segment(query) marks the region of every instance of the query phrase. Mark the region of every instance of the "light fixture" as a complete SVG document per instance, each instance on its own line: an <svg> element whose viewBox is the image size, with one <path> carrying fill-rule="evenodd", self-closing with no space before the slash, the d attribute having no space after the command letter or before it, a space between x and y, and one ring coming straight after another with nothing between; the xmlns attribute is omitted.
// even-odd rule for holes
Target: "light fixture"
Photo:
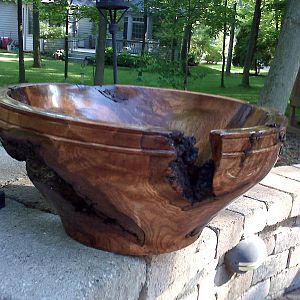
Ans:
<svg viewBox="0 0 300 300"><path fill-rule="evenodd" d="M228 269L233 272L238 273L245 273L248 271L257 269L264 262L267 257L267 250L266 246L264 242L260 237L256 236L252 236L247 238L243 240L236 246L232 249L227 252L225 256L225 264Z"/></svg>
<svg viewBox="0 0 300 300"><path fill-rule="evenodd" d="M114 84L116 84L118 80L117 73L117 51L116 38L116 34L118 30L118 23L129 8L129 5L125 1L119 0L96 0L96 6L102 16L106 19L109 24L109 32L111 33L112 37L113 59L113 68L114 80ZM104 13L103 15L103 10L104 10L108 11L109 15L108 19ZM118 19L117 15L118 10L119 11L124 11Z"/></svg>
<svg viewBox="0 0 300 300"><path fill-rule="evenodd" d="M5 193L2 191L0 191L0 209L4 208L5 206Z"/></svg>

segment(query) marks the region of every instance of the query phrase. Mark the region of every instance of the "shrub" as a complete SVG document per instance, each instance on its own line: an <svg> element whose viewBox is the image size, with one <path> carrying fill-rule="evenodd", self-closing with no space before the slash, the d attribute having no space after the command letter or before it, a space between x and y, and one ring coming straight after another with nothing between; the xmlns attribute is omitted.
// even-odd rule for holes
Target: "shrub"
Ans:
<svg viewBox="0 0 300 300"><path fill-rule="evenodd" d="M257 61L262 65L266 65L266 66L270 65L272 60L274 56L279 34L277 31L272 30L272 26L266 27L261 27L259 33L255 52L253 58L251 69L255 69ZM242 67L244 66L245 58L247 51L249 36L251 29L251 24L243 24L240 28L238 33L236 37L236 42L234 50L233 63L234 66L238 66Z"/></svg>
<svg viewBox="0 0 300 300"><path fill-rule="evenodd" d="M198 65L197 59L197 55L193 52L192 52L188 54L188 65L190 66L194 66Z"/></svg>
<svg viewBox="0 0 300 300"><path fill-rule="evenodd" d="M211 47L207 52L205 56L205 59L207 63L216 63L222 60L222 56L218 49L214 47Z"/></svg>
<svg viewBox="0 0 300 300"><path fill-rule="evenodd" d="M142 58L139 56L132 55L126 52L120 52L122 53L118 53L117 58L118 67L119 66L132 68L137 67L140 65ZM113 49L110 47L105 49L105 64L108 65L113 65Z"/></svg>
<svg viewBox="0 0 300 300"><path fill-rule="evenodd" d="M105 51L105 64L108 65L112 65L113 63L113 50L110 46L109 48L106 48Z"/></svg>

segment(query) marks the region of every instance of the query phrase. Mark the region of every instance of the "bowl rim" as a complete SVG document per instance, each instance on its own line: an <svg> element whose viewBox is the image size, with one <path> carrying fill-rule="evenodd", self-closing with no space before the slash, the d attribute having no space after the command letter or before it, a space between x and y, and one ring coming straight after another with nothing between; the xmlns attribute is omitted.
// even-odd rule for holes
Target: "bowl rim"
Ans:
<svg viewBox="0 0 300 300"><path fill-rule="evenodd" d="M46 86L51 85L84 87L90 88L101 87L121 87L137 89L160 90L173 92L181 94L199 95L237 103L245 104L263 111L268 114L271 120L279 118L280 119L280 127L286 127L286 119L284 115L274 109L261 106L256 106L246 101L230 97L213 94L199 92L179 90L167 88L163 88L129 85L91 85L93 86L79 84L61 83L50 82L48 83L26 83L10 85L5 87L0 87L0 108L3 107L7 109L18 113L22 112L24 114L46 119L59 123L73 124L78 126L102 128L105 129L112 128L117 129L122 132L122 131L136 133L142 133L150 135L156 135L169 134L175 130L157 126L143 126L131 124L97 121L86 118L76 117L61 113L55 113L23 103L9 96L8 93L11 89L21 88L33 86ZM216 128L211 131L212 133L217 131L230 133L231 130L238 129L247 130L252 129L256 131L258 130L269 130L274 131L270 127L264 124L247 127L239 127L231 129L221 128Z"/></svg>

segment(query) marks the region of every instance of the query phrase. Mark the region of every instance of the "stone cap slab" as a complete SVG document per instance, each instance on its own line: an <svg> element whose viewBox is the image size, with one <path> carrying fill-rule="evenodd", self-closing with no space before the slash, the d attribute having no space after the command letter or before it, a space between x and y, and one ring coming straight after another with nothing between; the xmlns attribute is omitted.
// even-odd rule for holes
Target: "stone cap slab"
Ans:
<svg viewBox="0 0 300 300"><path fill-rule="evenodd" d="M290 215L293 203L293 198L291 194L284 192L258 184L247 192L245 193L245 197L262 202L266 205L267 209L267 225L273 225L283 221L287 219ZM277 200L280 199L280 201Z"/></svg>
<svg viewBox="0 0 300 300"><path fill-rule="evenodd" d="M118 299L125 300L130 299L134 300L138 298L146 277L146 264L142 258L122 256L89 248L74 241L65 234L58 216L34 209L30 209L14 201L8 200L5 208L0 211L0 276L1 280L0 291L0 299L50 299L109 299L113 300Z"/></svg>
<svg viewBox="0 0 300 300"><path fill-rule="evenodd" d="M300 175L299 168L295 166L280 166L282 167L277 167L272 169L271 172L284 177L295 180L300 182Z"/></svg>
<svg viewBox="0 0 300 300"><path fill-rule="evenodd" d="M289 228L290 221L296 223L296 218L291 218L300 214L300 184L299 180L300 166L275 168L263 181L218 214L203 231L199 239L193 244L177 252L150 257L127 257L89 248L69 238L64 231L59 218L26 176L24 164L12 160L0 146L0 188L5 191L7 198L6 207L0 211L0 300L39 299L84 299L151 300L156 299L167 300L175 299L179 300L214 299L217 294L220 299L232 299L237 294L243 295L242 299L250 299L255 295L265 295L272 286L271 291L277 285L282 288L276 281L285 277L287 270L280 270L286 265L290 265L293 271L299 268L299 228ZM238 243L243 235L258 233L268 244L269 260L257 271L229 278L217 284L217 271L225 273L225 268L223 262L224 254ZM287 257L287 250L292 244L293 250ZM257 282L257 286L250 288L250 285ZM270 276L269 281L261 281ZM279 222L281 227L275 231ZM276 268L272 263L278 261Z"/></svg>
<svg viewBox="0 0 300 300"><path fill-rule="evenodd" d="M1 142L0 144L0 187L1 187L21 177L22 177L26 176L26 172L25 163L14 160L9 156L1 145Z"/></svg>

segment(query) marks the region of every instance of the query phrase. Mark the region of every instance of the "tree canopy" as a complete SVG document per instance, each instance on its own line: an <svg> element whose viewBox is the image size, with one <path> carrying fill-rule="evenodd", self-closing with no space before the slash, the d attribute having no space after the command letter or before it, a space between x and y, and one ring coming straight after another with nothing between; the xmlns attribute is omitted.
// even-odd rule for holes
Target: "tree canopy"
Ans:
<svg viewBox="0 0 300 300"><path fill-rule="evenodd" d="M147 23L147 15L153 19L153 34L152 39L159 41L160 47L160 57L167 61L172 62L172 72L177 68L176 75L179 71L184 77L184 87L186 87L187 79L190 74L189 66L205 60L209 63L216 63L221 61L223 56L223 70L225 63L225 52L231 57L233 51L233 65L244 67L244 73L249 84L249 74L251 69L255 70L257 75L260 66L270 66L274 60L275 52L283 26L286 7L288 0L161 0L141 0L136 5L132 5L133 14L140 14L144 19L144 27ZM79 5L75 5L72 0L59 0L44 2L37 0L23 0L24 3L34 4L39 13L41 37L45 39L62 38L67 39L69 34L66 30L66 20L74 23L83 18L89 18L94 24L96 31L101 32L99 25L99 14L95 6ZM103 57L105 45L105 37L103 35L101 52ZM232 49L234 34L236 38L234 50ZM223 50L229 45L229 34L231 43L228 51ZM143 40L143 56L145 50L145 35ZM147 28L145 26L143 34L146 35ZM225 72L230 74L230 68Z"/></svg>

